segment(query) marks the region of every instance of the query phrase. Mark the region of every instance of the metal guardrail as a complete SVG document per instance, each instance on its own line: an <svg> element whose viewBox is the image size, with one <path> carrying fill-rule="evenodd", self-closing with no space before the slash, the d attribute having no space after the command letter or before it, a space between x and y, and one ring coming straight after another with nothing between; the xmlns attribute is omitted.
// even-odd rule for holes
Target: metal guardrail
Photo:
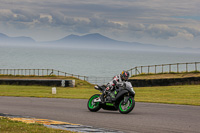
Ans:
<svg viewBox="0 0 200 133"><path fill-rule="evenodd" d="M175 72L179 73L180 72L184 72L199 71L200 69L200 62L190 62L186 63L182 63L166 64L157 65L141 66L137 66L126 71L129 71L131 75L145 74L149 74L166 73L170 73Z"/></svg>
<svg viewBox="0 0 200 133"><path fill-rule="evenodd" d="M50 69L0 69L0 74L5 75L11 75L18 76L16 75L31 76L49 76L53 75L58 76L66 76L64 77L70 76L75 77L79 79L81 79L85 81L89 80L88 79L88 77L86 76L77 75L64 72L58 70Z"/></svg>

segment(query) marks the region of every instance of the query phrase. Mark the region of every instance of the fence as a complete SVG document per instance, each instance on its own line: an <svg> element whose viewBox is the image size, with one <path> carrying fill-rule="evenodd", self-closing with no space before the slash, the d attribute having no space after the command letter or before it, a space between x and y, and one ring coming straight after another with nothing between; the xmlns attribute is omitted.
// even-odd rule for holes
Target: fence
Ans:
<svg viewBox="0 0 200 133"><path fill-rule="evenodd" d="M11 75L18 76L16 75L29 76L49 76L53 75L58 76L70 76L75 77L82 80L87 81L93 84L105 84L109 82L112 78L113 77L92 77L92 76L90 77L78 75L68 73L57 70L51 69L0 69L0 74L5 75Z"/></svg>
<svg viewBox="0 0 200 133"><path fill-rule="evenodd" d="M142 66L138 66L133 68L129 70L127 71L129 71L131 75L145 74L149 74L166 73L170 73L175 72L179 73L180 72L184 72L199 71L200 69L200 62L192 62L188 63L182 63L166 64L156 65Z"/></svg>
<svg viewBox="0 0 200 133"><path fill-rule="evenodd" d="M88 82L89 82L93 84L104 85L111 81L113 78L114 77L90 77L88 78Z"/></svg>
<svg viewBox="0 0 200 133"><path fill-rule="evenodd" d="M88 79L88 77L86 76L77 75L64 72L58 70L50 69L0 69L0 74L7 75L13 75L17 76L15 75L31 76L49 76L53 75L58 76L66 76L64 77L68 76L77 77L75 78L81 79L87 81Z"/></svg>
<svg viewBox="0 0 200 133"><path fill-rule="evenodd" d="M77 75L64 72L58 70L50 69L0 69L0 74L7 75L15 75L40 76L47 76L51 75L60 76L70 76L75 77L82 80L87 81L93 84L105 84L112 80L112 77L92 77ZM142 73L148 74L167 73L178 72L176 73L182 72L199 71L200 69L200 62L191 62L189 63L183 63L165 64L157 65L141 66L137 66L129 70L128 70L132 76L133 75L144 74Z"/></svg>

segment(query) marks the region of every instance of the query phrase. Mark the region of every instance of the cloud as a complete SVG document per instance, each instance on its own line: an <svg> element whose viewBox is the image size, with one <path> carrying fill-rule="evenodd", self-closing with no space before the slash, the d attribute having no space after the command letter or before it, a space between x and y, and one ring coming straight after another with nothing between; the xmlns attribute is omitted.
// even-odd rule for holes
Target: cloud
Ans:
<svg viewBox="0 0 200 133"><path fill-rule="evenodd" d="M199 8L200 4L199 0L182 0L181 2L178 0L167 0L169 1L161 0L125 0L127 1L119 0L103 0L99 1L85 0L84 1L78 0L44 0L40 1L32 0L24 0L10 1L0 0L1 3L0 8L0 27L8 27L18 29L23 29L31 32L32 29L42 28L41 29L49 28L46 34L49 34L48 31L55 29L61 33L71 34L72 33L85 34L93 32L105 33L111 36L119 34L117 38L113 39L119 39L124 36L129 36L126 41L134 41L135 38L140 38L142 43L142 38L149 37L155 39L162 39L167 41L173 38L186 38L191 41L195 38L200 36L199 19L185 19L180 16L184 16L187 18L192 18L189 16L198 16L200 12ZM19 35L21 31L15 33Z"/></svg>
<svg viewBox="0 0 200 133"><path fill-rule="evenodd" d="M35 22L35 21L40 19L40 16L31 12L31 11L24 10L20 9L16 10L8 9L2 9L4 10L0 10L0 22L2 21L6 27L9 26L15 27L17 29L25 29L31 27Z"/></svg>
<svg viewBox="0 0 200 133"><path fill-rule="evenodd" d="M36 20L40 18L40 14L36 13L33 12L35 11L28 10L24 9L26 10L22 9L15 9L13 10L12 11L13 15L14 13L14 21L25 22L34 22L32 21Z"/></svg>
<svg viewBox="0 0 200 133"><path fill-rule="evenodd" d="M149 35L155 38L169 39L170 37L174 37L178 35L178 31L176 29L172 28L168 27L170 26L164 25L157 25L151 24L153 25L149 25L147 28L147 31L148 35Z"/></svg>
<svg viewBox="0 0 200 133"><path fill-rule="evenodd" d="M183 38L183 40L193 40L194 37L193 34L191 34L187 32L179 32L177 36L177 38Z"/></svg>
<svg viewBox="0 0 200 133"><path fill-rule="evenodd" d="M10 18L12 20L14 16L12 15L14 15L12 11L8 9L0 9L0 21L10 21Z"/></svg>
<svg viewBox="0 0 200 133"><path fill-rule="evenodd" d="M194 36L195 37L196 37L200 36L200 28L198 29L196 29L188 27L184 27L181 29L183 29Z"/></svg>
<svg viewBox="0 0 200 133"><path fill-rule="evenodd" d="M121 27L121 24L109 21L109 20L98 17L92 17L88 19L90 20L89 24L90 26L94 28L116 28L117 29Z"/></svg>
<svg viewBox="0 0 200 133"><path fill-rule="evenodd" d="M145 26L146 25L142 24L133 23L135 24L130 23L132 24L128 24L128 29L134 31L135 32L140 31L144 31L145 30Z"/></svg>

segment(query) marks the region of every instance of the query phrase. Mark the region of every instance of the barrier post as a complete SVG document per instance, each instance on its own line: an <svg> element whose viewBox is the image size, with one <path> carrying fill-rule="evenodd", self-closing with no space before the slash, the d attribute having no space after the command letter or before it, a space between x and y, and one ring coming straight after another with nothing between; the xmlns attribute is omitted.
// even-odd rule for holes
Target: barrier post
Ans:
<svg viewBox="0 0 200 133"><path fill-rule="evenodd" d="M177 63L177 73L179 73L179 63Z"/></svg>

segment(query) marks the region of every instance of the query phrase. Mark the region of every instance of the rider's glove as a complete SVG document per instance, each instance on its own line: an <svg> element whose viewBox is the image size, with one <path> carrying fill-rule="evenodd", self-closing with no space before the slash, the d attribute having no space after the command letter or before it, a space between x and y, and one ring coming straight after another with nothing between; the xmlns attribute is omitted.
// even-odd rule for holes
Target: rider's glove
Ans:
<svg viewBox="0 0 200 133"><path fill-rule="evenodd" d="M115 81L114 79L113 82L112 86L115 86L117 83L116 79Z"/></svg>

